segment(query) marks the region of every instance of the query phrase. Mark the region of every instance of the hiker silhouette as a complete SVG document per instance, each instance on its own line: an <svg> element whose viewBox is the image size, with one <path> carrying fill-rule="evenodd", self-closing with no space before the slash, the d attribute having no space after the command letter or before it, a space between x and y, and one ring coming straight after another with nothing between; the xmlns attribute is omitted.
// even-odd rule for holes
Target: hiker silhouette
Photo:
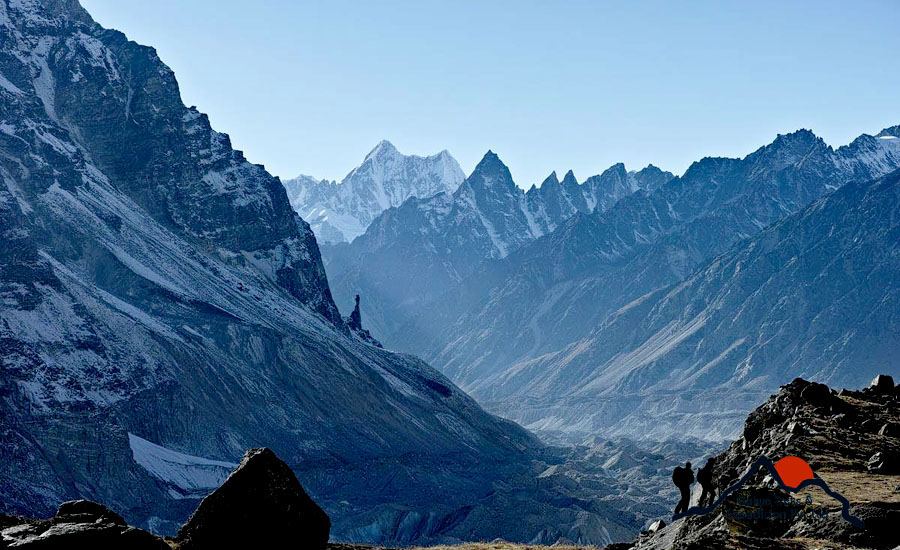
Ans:
<svg viewBox="0 0 900 550"><path fill-rule="evenodd" d="M690 503L690 487L694 480L694 474L690 462L686 462L685 467L678 466L674 469L672 477L673 482L679 489L681 494L681 498L678 503L673 514L676 516L687 511Z"/></svg>
<svg viewBox="0 0 900 550"><path fill-rule="evenodd" d="M702 507L707 506L713 503L715 499L716 493L713 483L713 470L715 463L715 457L710 457L704 466L699 469L697 473L697 482L702 486L702 492L698 504Z"/></svg>

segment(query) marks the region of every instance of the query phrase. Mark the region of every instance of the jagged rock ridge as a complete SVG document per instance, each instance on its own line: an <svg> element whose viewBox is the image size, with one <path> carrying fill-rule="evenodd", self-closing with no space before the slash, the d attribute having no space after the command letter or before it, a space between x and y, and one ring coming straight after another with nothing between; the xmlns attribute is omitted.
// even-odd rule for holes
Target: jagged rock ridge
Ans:
<svg viewBox="0 0 900 550"><path fill-rule="evenodd" d="M847 146L833 150L808 130L785 135L743 159L704 159L694 164L682 177L671 180L653 192L628 195L605 212L572 217L552 233L526 245L503 260L486 262L444 295L424 305L410 322L396 331L403 339L386 344L422 354L494 411L543 431L567 431L586 418L619 419L635 405L615 399L597 406L593 397L623 389L605 385L610 376L629 375L625 382L638 393L657 380L680 373L663 368L659 356L679 333L660 324L652 334L638 330L654 298L665 294L667 286L685 279L719 254L848 182L865 182L900 166L900 140L863 135ZM785 379L773 379L766 388L751 386L740 406L731 410L728 431L689 432L713 439L729 436L760 394ZM612 419L604 426L580 424L579 435L609 429L657 437L671 427L663 423L656 434L646 434L647 423L622 424ZM729 342L705 339L712 355L698 365L724 354L742 337L755 338L750 326ZM821 356L801 367L810 370L826 361L837 376L853 373L838 366L841 352L833 357ZM685 411L695 413L699 424L705 411L697 404L685 403ZM784 284L804 285L808 274L795 270L795 279ZM630 369L629 357L646 367L641 375ZM832 281L822 277L814 282L826 290ZM666 323L682 314L674 306ZM893 224L889 214L874 225ZM861 307L878 307L874 296ZM643 335L644 341L631 340L631 335ZM758 304L763 312L773 304ZM624 318L634 325L625 330ZM822 223L840 223L840 217ZM869 337L861 333L852 342ZM697 382L688 376L685 385ZM701 383L694 390L709 389ZM873 360L866 369L878 367ZM614 363L605 363L618 353Z"/></svg>
<svg viewBox="0 0 900 550"><path fill-rule="evenodd" d="M796 375L847 386L858 385L880 371L896 372L898 312L896 289L900 288L896 212L900 205L900 171L876 180L851 183L719 256L680 283L661 287L614 312L584 337L558 350L512 367L475 392L485 400L495 400L505 415L529 424L564 430L579 423L589 432L643 434L649 437L676 432L714 439L733 435L741 417L777 383Z"/></svg>
<svg viewBox="0 0 900 550"><path fill-rule="evenodd" d="M338 302L350 304L356 292L366 296L363 311L374 335L391 347L403 339L395 333L409 319L450 288L467 279L483 260L504 258L524 245L550 232L574 214L605 210L623 197L640 190L652 191L674 176L651 165L637 172L628 172L621 163L579 184L570 170L560 183L554 172L538 187L532 186L527 192L516 186L508 169L494 152L489 151L454 193L442 193L428 199L412 198L396 208L390 208L374 220L365 233L349 245L323 246L323 254L328 274Z"/></svg>

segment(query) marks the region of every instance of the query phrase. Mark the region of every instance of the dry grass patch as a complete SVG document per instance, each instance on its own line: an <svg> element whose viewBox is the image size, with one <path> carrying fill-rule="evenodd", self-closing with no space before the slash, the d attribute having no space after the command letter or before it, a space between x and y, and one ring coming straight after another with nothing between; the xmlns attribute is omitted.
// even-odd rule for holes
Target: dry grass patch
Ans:
<svg viewBox="0 0 900 550"><path fill-rule="evenodd" d="M887 475L853 471L817 471L816 474L827 483L830 489L844 496L852 504L859 504L876 502L895 503L900 503L900 493L894 490L900 483L900 475ZM824 491L816 487L811 487L803 490L799 493L802 497L811 496L815 504L827 506L839 506L837 501L828 496Z"/></svg>

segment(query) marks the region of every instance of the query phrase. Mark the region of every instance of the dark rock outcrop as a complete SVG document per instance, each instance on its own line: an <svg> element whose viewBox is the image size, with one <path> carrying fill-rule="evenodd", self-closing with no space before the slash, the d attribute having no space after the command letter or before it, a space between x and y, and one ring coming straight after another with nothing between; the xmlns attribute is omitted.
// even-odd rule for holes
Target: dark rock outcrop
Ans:
<svg viewBox="0 0 900 550"><path fill-rule="evenodd" d="M0 516L0 548L72 549L87 548L93 550L167 550L171 548L162 539L142 530L127 525L122 517L100 504L84 500L64 502L54 517L46 520L38 520L19 518L8 516Z"/></svg>
<svg viewBox="0 0 900 550"><path fill-rule="evenodd" d="M888 437L900 437L900 424L896 423L885 423L881 428L877 434Z"/></svg>
<svg viewBox="0 0 900 550"><path fill-rule="evenodd" d="M294 548L306 550L324 549L328 541L331 523L329 517L306 493L289 467L267 448L248 450L238 467L218 489L204 499L185 525L179 531L177 539L183 550L210 548Z"/></svg>
<svg viewBox="0 0 900 550"><path fill-rule="evenodd" d="M758 549L837 548L895 548L900 542L895 526L900 519L900 504L892 488L896 485L900 452L900 437L878 433L864 426L862 419L881 427L900 418L900 403L891 395L883 395L870 390L832 392L828 387L798 378L786 385L775 395L749 415L742 436L717 457L714 479L719 495L734 485L762 455L774 461L787 456L801 457L812 467L815 476L826 483L830 490L849 500L851 515L865 523L863 528L843 518L841 503L817 487L805 488L795 495L779 489L765 469L760 470L709 513L685 517L653 532L644 533L628 547L637 550L662 550L695 548L707 550L749 548ZM785 497L797 500L786 504Z"/></svg>
<svg viewBox="0 0 900 550"><path fill-rule="evenodd" d="M203 500L198 508L180 531L177 540L169 539L179 550L241 548L294 548L306 550L325 550L328 541L331 523L329 517L306 493L289 467L267 448L248 450L241 463L220 488ZM85 500L63 502L54 517L44 520L0 515L0 548L25 548L113 550L165 550L171 547L167 541L145 531L129 526L121 516L103 505Z"/></svg>
<svg viewBox="0 0 900 550"><path fill-rule="evenodd" d="M363 341L381 348L383 347L381 343L372 336L369 330L363 328L362 324L360 306L360 298L359 294L355 294L355 304L354 309L349 317L345 319L345 321L352 334L353 334Z"/></svg>
<svg viewBox="0 0 900 550"><path fill-rule="evenodd" d="M895 388L894 382L892 377L888 375L878 375L873 380L869 388L879 393L887 394L892 392Z"/></svg>
<svg viewBox="0 0 900 550"><path fill-rule="evenodd" d="M883 451L879 451L872 455L866 463L867 468L870 472L887 474L900 473L900 454Z"/></svg>
<svg viewBox="0 0 900 550"><path fill-rule="evenodd" d="M348 326L352 329L358 330L362 330L361 316L360 309L360 298L358 294L355 297L355 306L353 312L352 312L348 321Z"/></svg>

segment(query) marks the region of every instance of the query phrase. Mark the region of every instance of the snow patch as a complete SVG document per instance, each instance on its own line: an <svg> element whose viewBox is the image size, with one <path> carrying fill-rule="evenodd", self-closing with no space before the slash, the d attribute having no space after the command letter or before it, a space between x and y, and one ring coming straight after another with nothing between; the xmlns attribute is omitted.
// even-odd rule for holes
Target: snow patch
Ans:
<svg viewBox="0 0 900 550"><path fill-rule="evenodd" d="M22 95L24 92L7 79L0 73L0 87L15 95Z"/></svg>
<svg viewBox="0 0 900 550"><path fill-rule="evenodd" d="M2 174L8 190L10 193L16 200L22 214L27 215L33 212L31 204L27 201L24 193L15 180L15 179L8 175L5 169L0 169L0 174Z"/></svg>
<svg viewBox="0 0 900 550"><path fill-rule="evenodd" d="M46 58L50 49L55 42L55 39L51 37L42 37L37 46L32 53L31 59L37 66L39 70L39 74L33 81L33 85L35 90L35 94L41 99L48 117L55 122L59 122L55 110L55 83L53 75L47 63Z"/></svg>
<svg viewBox="0 0 900 550"><path fill-rule="evenodd" d="M156 444L128 432L130 446L134 461L156 478L167 484L169 495L176 499L199 498L219 487L236 467L236 463L208 459L178 452Z"/></svg>

